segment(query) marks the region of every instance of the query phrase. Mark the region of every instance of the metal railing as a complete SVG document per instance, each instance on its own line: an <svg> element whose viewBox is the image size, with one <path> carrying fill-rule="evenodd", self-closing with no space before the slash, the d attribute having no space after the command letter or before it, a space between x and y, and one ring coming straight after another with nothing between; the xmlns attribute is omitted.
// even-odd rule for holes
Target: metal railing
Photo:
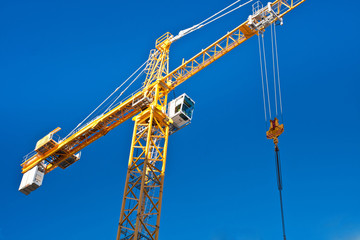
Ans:
<svg viewBox="0 0 360 240"><path fill-rule="evenodd" d="M23 157L22 163L30 159L36 155L39 154L34 150L32 151ZM54 133L51 138L52 139L56 142L59 143L63 140L58 134Z"/></svg>

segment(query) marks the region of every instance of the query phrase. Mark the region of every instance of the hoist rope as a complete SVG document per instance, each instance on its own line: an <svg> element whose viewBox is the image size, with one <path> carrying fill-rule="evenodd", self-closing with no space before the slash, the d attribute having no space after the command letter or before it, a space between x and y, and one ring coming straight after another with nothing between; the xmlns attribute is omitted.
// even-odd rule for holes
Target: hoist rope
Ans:
<svg viewBox="0 0 360 240"><path fill-rule="evenodd" d="M274 88L275 108L276 116L278 116L278 96L279 98L279 103L281 116L282 118L282 104L281 95L280 80L279 67L277 47L276 34L276 28L274 24L271 24L271 36L272 58L273 71L274 83ZM270 119L271 121L271 107L267 68L265 50L264 33L258 35L259 52L261 72L262 85L263 99L264 105L265 121L267 116L266 101L266 94L267 96L268 108ZM279 194L280 205L283 237L284 240L286 240L285 227L285 223L283 203L282 194L282 181L281 166L279 150L277 143L278 142L277 137L273 139L275 144L275 155L276 171L277 183ZM265 76L266 92L265 94L264 78ZM279 94L277 96L277 89Z"/></svg>
<svg viewBox="0 0 360 240"><path fill-rule="evenodd" d="M279 100L281 115L281 117L283 113L282 106L282 99L281 94L280 80L279 63L278 56L277 43L276 32L276 28L274 24L274 35L275 51L276 56L277 70L278 80L279 96Z"/></svg>
<svg viewBox="0 0 360 240"><path fill-rule="evenodd" d="M260 62L261 72L262 88L263 100L264 110L265 118L265 122L267 122L266 105L265 95L264 84L263 70L262 63L261 45L260 40L260 35L258 35L259 50Z"/></svg>
<svg viewBox="0 0 360 240"><path fill-rule="evenodd" d="M149 60L147 60L133 73L120 85L104 100L102 101L100 105L99 105L83 120L64 138L62 139L65 139L75 132L78 128L80 128L83 123L99 109L104 103L108 101L110 97L111 97L126 83L145 65ZM121 93L117 99L123 94L138 77L136 79L131 82L129 86L123 91ZM142 73L144 72L144 68L141 72ZM114 103L113 101L112 105Z"/></svg>
<svg viewBox="0 0 360 240"><path fill-rule="evenodd" d="M279 113L280 108L281 119L283 123L283 119L282 96L280 82L279 63L277 45L276 32L276 28L275 24L270 25L271 29L271 38L272 58L273 84L274 95L275 103L274 101L275 109L275 116L277 117ZM264 38L266 34L262 33L258 37L259 50L261 73L263 94L264 106L265 120L267 120L267 115L269 115L270 119L272 118L271 105L272 105L270 93L267 65L265 46ZM264 82L264 77L265 79L265 85ZM262 38L260 42L260 37ZM268 110L265 109L268 108Z"/></svg>
<svg viewBox="0 0 360 240"><path fill-rule="evenodd" d="M275 24L272 24L270 25L271 29L271 39L272 55L272 60L273 70L274 86L274 92L275 104L275 108L276 116L278 116L277 95L276 77L275 65L275 61L274 46L274 42L273 25Z"/></svg>
<svg viewBox="0 0 360 240"><path fill-rule="evenodd" d="M265 49L264 38L264 34L262 34L262 43L263 49L262 47L263 52L264 64L264 68L266 84L267 92L267 98L268 102L269 114L270 119L272 118L271 115L271 109L269 89L268 80L267 69L266 58Z"/></svg>
<svg viewBox="0 0 360 240"><path fill-rule="evenodd" d="M217 20L246 5L255 0L250 0L245 3L240 5L233 9L228 11L221 15L217 17L216 16L236 4L240 2L242 0L238 0L233 3L229 5L223 9L214 14L201 22L189 28L182 30L174 37L170 40L173 42L201 28Z"/></svg>

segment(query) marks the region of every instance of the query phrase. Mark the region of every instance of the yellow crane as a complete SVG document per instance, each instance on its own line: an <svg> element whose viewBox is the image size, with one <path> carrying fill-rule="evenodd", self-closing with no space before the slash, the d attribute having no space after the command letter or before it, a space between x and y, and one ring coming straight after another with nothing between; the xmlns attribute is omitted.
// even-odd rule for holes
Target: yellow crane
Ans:
<svg viewBox="0 0 360 240"><path fill-rule="evenodd" d="M306 0L277 0L253 11L246 21L188 60L184 62L178 67L169 73L169 49L172 43L187 32L181 32L176 36L166 33L155 41L155 49L151 50L146 67L146 78L141 89L122 102L63 139L56 139L56 134L60 128L54 130L36 143L35 151L25 156L25 161L21 164L23 176L19 190L27 195L41 185L44 175L58 167L65 169L80 159L80 151L84 148L130 118L135 122L134 127L125 186L117 235L117 239L158 239L160 220L168 141L169 135L186 125L190 122L194 108L194 101L184 94L168 103L168 94L186 80L253 36L264 32L267 27L276 22L282 22L283 16L304 2Z"/></svg>

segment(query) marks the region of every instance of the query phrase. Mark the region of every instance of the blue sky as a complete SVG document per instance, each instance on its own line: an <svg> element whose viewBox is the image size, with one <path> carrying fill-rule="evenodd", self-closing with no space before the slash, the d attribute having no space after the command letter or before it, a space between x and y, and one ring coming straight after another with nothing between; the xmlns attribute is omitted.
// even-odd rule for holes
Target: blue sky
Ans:
<svg viewBox="0 0 360 240"><path fill-rule="evenodd" d="M82 159L66 170L57 169L46 176L42 187L28 196L17 191L21 178L20 164L23 156L34 149L36 141L58 126L63 129L58 133L63 137L141 64L145 61L157 38L168 31L174 34L201 21L233 1L184 0L179 2L158 1L13 1L0 1L0 74L2 85L0 89L2 137L0 141L3 185L0 201L0 240L40 239L115 239L120 210L133 124L130 120L82 151ZM359 129L360 113L359 78L358 9L360 4L356 2L341 4L337 1L313 1L309 0L284 18L284 25L277 28L284 111L285 132L280 139L284 189L283 194L288 239L295 240L311 239L324 240L360 240L360 180ZM160 239L258 240L281 239L281 223L272 142L266 140L257 39L253 38L226 55L176 89L176 96L185 92L197 102L192 124L170 137L160 232ZM245 20L252 10L246 7L172 44L170 55L170 69L177 67L183 58L188 59Z"/></svg>

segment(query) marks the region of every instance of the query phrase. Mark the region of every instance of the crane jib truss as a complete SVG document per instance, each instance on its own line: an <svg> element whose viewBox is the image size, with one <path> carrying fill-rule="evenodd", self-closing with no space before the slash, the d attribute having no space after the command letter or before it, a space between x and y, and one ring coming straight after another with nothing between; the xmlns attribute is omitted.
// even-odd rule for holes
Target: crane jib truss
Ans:
<svg viewBox="0 0 360 240"><path fill-rule="evenodd" d="M133 106L134 102L143 98L145 93L152 92L149 90L159 84L163 90L167 93L172 90L192 76L236 47L259 32L260 30L252 29L247 25L248 21L242 24L212 44L168 74L162 77L135 94L107 113L100 117L62 141L57 147L43 155L37 154L28 158L21 164L22 168L22 173L25 173L44 160L49 163L46 167L46 173L48 173L57 167L63 161L68 157L78 152L122 123L138 114L142 110ZM282 17L306 0L294 1L277 0L271 4L276 11L279 17Z"/></svg>
<svg viewBox="0 0 360 240"><path fill-rule="evenodd" d="M150 54L146 71L147 75L143 88L105 114L100 116L58 143L55 147L44 153L37 153L29 157L21 164L23 174L45 161L45 173L49 173L71 156L110 131L131 117L135 121L129 160L128 169L121 210L117 239L158 239L163 187L169 131L169 125L173 122L166 114L168 93L189 78L209 65L253 36L263 32L271 24L279 20L286 14L304 2L306 0L277 0L252 14L248 20L231 31L174 70L169 73L169 50L173 37L170 33L166 33L156 41L156 55L154 49Z"/></svg>

